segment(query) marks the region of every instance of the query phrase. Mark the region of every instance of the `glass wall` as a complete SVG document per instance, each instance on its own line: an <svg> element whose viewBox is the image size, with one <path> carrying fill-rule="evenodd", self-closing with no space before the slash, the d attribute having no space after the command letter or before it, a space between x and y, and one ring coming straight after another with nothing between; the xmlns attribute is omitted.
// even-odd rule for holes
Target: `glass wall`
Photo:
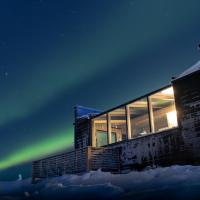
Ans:
<svg viewBox="0 0 200 200"><path fill-rule="evenodd" d="M178 126L174 98L174 92L172 86L165 89L145 97L111 111L103 115L97 117L93 119L93 128L92 145L98 147L114 143L128 139L144 136L153 133L176 127Z"/></svg>
<svg viewBox="0 0 200 200"><path fill-rule="evenodd" d="M107 127L108 129L107 120L107 115L105 114L103 115L98 117L93 120L93 127L94 131L93 138L93 145L97 147L103 146L108 144L108 132Z"/></svg>
<svg viewBox="0 0 200 200"><path fill-rule="evenodd" d="M175 127L177 127L177 117L176 112L174 99L174 95L173 88L171 87L166 89L165 89L150 96L149 101L150 99L150 106L152 114L151 120L153 121L152 126L152 132L156 132L164 130Z"/></svg>
<svg viewBox="0 0 200 200"><path fill-rule="evenodd" d="M108 114L108 120L110 127L110 143L113 143L121 141L126 139L127 135L127 129L126 114L126 110L124 106L113 111Z"/></svg>
<svg viewBox="0 0 200 200"><path fill-rule="evenodd" d="M147 135L149 132L150 134L150 120L149 116L148 103L147 98L143 98L139 100L128 105L127 104L127 109L130 117L129 120L130 120L130 124L131 138Z"/></svg>

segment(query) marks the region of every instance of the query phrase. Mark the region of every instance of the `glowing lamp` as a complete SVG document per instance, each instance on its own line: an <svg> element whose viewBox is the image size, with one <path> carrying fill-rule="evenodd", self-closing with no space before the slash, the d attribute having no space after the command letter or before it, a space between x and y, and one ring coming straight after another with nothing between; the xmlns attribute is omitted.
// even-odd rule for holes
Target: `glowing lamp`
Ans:
<svg viewBox="0 0 200 200"><path fill-rule="evenodd" d="M171 128L179 126L178 125L177 118L177 114L176 110L169 112L166 114L167 116L168 127Z"/></svg>
<svg viewBox="0 0 200 200"><path fill-rule="evenodd" d="M174 93L173 87L170 87L166 89L161 91L162 94L169 95L173 95Z"/></svg>

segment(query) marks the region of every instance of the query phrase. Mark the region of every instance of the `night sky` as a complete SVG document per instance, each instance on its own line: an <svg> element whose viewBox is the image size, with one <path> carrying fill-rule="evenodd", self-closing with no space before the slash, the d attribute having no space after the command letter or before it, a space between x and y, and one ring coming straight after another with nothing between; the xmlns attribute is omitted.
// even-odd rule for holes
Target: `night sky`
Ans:
<svg viewBox="0 0 200 200"><path fill-rule="evenodd" d="M197 50L197 46L200 41L200 0L194 0L73 0L0 0L0 148L0 180L8 180L17 179L20 172L24 177L31 176L31 161L44 156L73 148L73 107L78 104L103 110L113 107L170 83L171 77L179 74L200 59L200 54Z"/></svg>

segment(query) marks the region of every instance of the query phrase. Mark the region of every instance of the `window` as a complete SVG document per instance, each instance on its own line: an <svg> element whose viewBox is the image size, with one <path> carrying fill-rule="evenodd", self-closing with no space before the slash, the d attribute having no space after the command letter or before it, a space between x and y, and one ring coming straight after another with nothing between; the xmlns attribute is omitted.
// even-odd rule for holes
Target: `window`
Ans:
<svg viewBox="0 0 200 200"><path fill-rule="evenodd" d="M128 118L130 121L130 126L131 138L135 138L135 137L147 135L149 132L150 134L150 122L149 115L147 98L143 98L139 100L128 105L127 106Z"/></svg>
<svg viewBox="0 0 200 200"><path fill-rule="evenodd" d="M98 117L93 120L93 127L94 131L93 136L93 146L94 146L98 147L103 146L108 144L108 139L107 122L107 115L105 114L103 115L102 115Z"/></svg>
<svg viewBox="0 0 200 200"><path fill-rule="evenodd" d="M110 143L118 142L126 139L127 130L126 115L126 111L125 106L120 108L119 108L113 111L108 114L109 120L108 119L110 130L111 131L109 131L111 135L110 138Z"/></svg>
<svg viewBox="0 0 200 200"><path fill-rule="evenodd" d="M154 94L149 97L151 113L152 127L152 132L156 132L164 130L175 127L177 127L177 117L176 112L174 99L174 95L173 88L171 87L168 88Z"/></svg>
<svg viewBox="0 0 200 200"><path fill-rule="evenodd" d="M151 133L162 131L167 129L177 127L177 116L175 107L173 86L168 88L164 89L149 96L147 96L121 107L104 114L93 119L93 126L92 130L93 132L92 141L92 145L98 147L122 141L128 139L139 137L147 135Z"/></svg>
<svg viewBox="0 0 200 200"><path fill-rule="evenodd" d="M108 144L107 133L106 131L97 130L96 133L96 146L98 147L103 146Z"/></svg>
<svg viewBox="0 0 200 200"><path fill-rule="evenodd" d="M112 132L111 135L111 143L113 143L117 142L117 136L115 132Z"/></svg>

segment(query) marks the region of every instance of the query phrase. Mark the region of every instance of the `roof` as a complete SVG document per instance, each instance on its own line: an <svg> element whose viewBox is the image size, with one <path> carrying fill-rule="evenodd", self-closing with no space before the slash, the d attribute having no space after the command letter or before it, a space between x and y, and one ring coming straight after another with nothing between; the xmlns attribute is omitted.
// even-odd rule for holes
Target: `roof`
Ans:
<svg viewBox="0 0 200 200"><path fill-rule="evenodd" d="M91 116L96 115L102 112L103 111L100 111L96 109L82 106L78 105L77 105L73 108L75 108L75 112L76 118L89 118Z"/></svg>
<svg viewBox="0 0 200 200"><path fill-rule="evenodd" d="M197 62L182 73L178 76L177 77L176 79L179 79L184 77L195 72L200 70L200 60Z"/></svg>
<svg viewBox="0 0 200 200"><path fill-rule="evenodd" d="M161 90L165 89L171 86L171 84L169 84L163 87L153 91L142 96L140 96L136 98L124 103L112 108L99 113L99 114L94 115L89 118L93 118L91 119L98 117L114 110L127 105L128 104L132 103L133 102L141 99L151 95L155 93L160 91Z"/></svg>

